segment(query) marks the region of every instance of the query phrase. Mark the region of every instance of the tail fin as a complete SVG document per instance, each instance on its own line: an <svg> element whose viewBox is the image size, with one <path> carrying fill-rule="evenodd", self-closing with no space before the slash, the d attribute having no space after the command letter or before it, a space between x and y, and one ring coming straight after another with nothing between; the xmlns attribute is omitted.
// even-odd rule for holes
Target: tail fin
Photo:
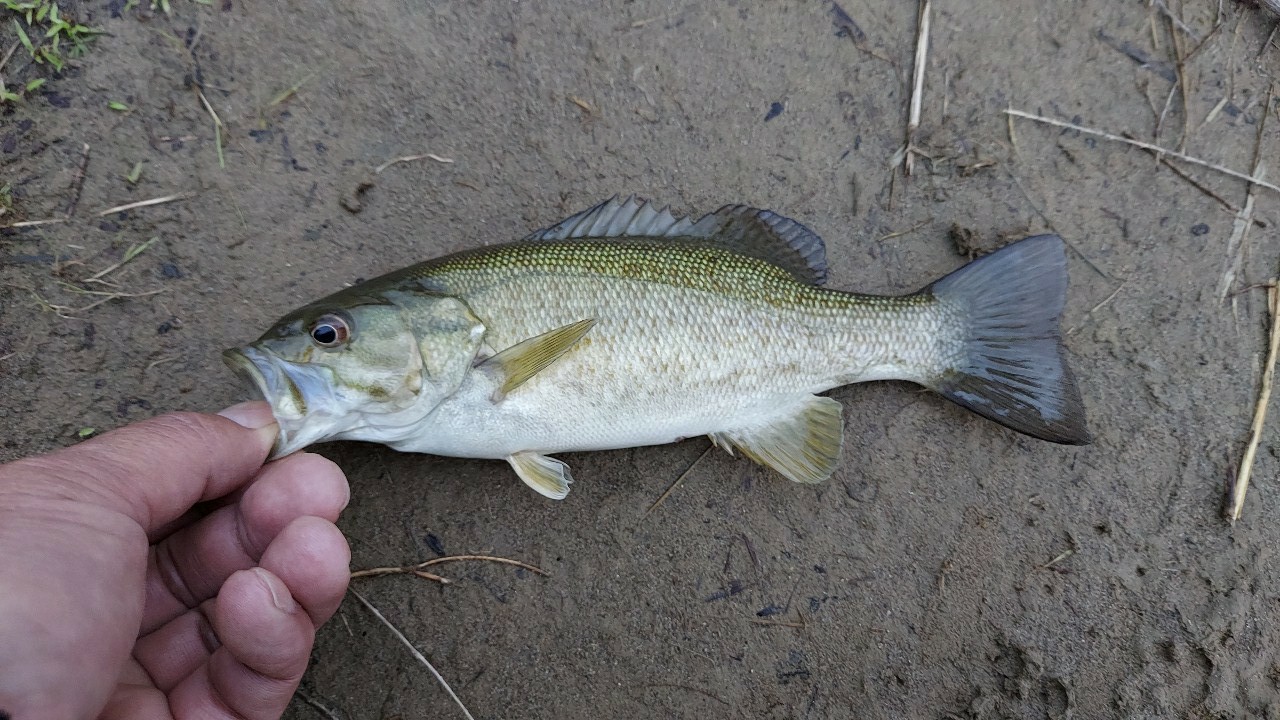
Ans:
<svg viewBox="0 0 1280 720"><path fill-rule="evenodd" d="M1059 326L1067 285L1066 265L1062 239L1054 234L1030 237L974 261L926 288L940 302L954 309L967 325L961 337L964 344L961 358L930 385L934 390L970 410L1017 431L1052 442L1077 445L1088 444L1091 439L1086 426L1085 411L1073 376L1065 361Z"/></svg>

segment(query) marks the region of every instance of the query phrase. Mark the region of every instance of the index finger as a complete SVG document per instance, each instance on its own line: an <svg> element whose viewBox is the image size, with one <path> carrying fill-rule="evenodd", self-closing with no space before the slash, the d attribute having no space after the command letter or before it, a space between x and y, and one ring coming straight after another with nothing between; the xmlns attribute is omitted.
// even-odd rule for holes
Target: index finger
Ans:
<svg viewBox="0 0 1280 720"><path fill-rule="evenodd" d="M71 493L127 515L148 531L178 518L195 503L220 497L238 489L254 476L267 457L279 430L266 403L252 402L234 406L217 415L184 412L163 415L114 430L80 444L47 455L20 460L0 468L0 478L34 481L40 485L28 486L30 490L53 489Z"/></svg>

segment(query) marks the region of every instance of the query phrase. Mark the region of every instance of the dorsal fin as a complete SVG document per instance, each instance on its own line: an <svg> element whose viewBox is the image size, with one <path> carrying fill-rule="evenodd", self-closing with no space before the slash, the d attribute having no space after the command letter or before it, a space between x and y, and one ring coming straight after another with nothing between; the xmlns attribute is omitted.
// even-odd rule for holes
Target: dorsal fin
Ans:
<svg viewBox="0 0 1280 720"><path fill-rule="evenodd" d="M576 214L548 228L534 232L525 237L523 241L550 241L572 239L616 237L626 235L642 237L674 237L688 234L695 224L686 218L676 219L666 206L660 210L647 201L632 196L625 199L616 196L611 199Z"/></svg>
<svg viewBox="0 0 1280 720"><path fill-rule="evenodd" d="M742 205L728 205L693 222L686 217L677 219L666 207L658 209L651 203L633 196L624 199L616 197L570 217L555 225L526 236L525 241L546 241L593 238L610 238L624 236L696 240L769 262L787 271L801 281L819 285L825 282L827 273L825 246L822 239L802 224L769 211Z"/></svg>
<svg viewBox="0 0 1280 720"><path fill-rule="evenodd" d="M715 212L700 219L691 230L696 233L704 227L708 237L727 247L766 261L785 269L800 280L816 285L823 285L827 278L827 266L824 241L814 232L802 224L768 210L742 205L726 205Z"/></svg>

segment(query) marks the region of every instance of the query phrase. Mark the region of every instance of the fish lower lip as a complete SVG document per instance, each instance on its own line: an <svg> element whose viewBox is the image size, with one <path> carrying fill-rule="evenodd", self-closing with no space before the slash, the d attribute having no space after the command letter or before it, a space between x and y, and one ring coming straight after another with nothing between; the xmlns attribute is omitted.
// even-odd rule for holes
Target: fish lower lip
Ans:
<svg viewBox="0 0 1280 720"><path fill-rule="evenodd" d="M291 440L288 425L280 415L280 402L283 396L291 398L301 414L305 414L306 408L302 395L297 386L287 374L282 372L257 350L247 347L229 349L223 352L223 362L255 392L270 405L280 428L272 454L274 458Z"/></svg>

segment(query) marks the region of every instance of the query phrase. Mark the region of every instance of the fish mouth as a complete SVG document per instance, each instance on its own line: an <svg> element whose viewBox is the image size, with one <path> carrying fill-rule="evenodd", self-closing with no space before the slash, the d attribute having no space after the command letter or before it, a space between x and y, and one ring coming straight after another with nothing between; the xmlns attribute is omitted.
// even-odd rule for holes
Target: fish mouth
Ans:
<svg viewBox="0 0 1280 720"><path fill-rule="evenodd" d="M332 437L336 400L332 391L332 378L325 369L291 363L265 351L249 346L225 350L222 355L224 363L269 405L279 426L279 433L268 459L276 459L312 444Z"/></svg>

